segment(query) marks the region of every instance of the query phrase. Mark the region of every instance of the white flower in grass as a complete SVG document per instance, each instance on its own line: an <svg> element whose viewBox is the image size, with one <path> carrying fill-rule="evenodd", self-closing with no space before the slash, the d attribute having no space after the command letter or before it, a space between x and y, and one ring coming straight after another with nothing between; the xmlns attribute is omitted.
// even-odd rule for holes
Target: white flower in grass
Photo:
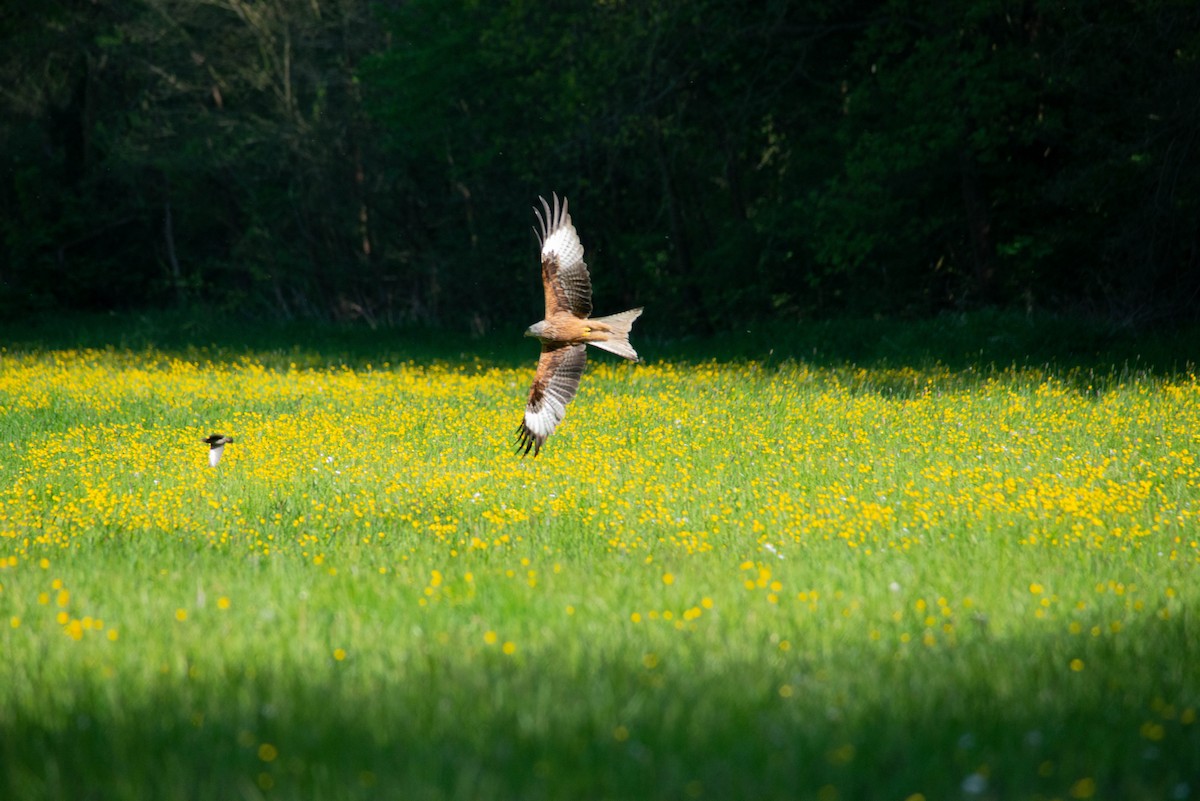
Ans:
<svg viewBox="0 0 1200 801"><path fill-rule="evenodd" d="M987 788L987 778L981 774L976 772L965 777L962 783L962 791L969 795L981 795Z"/></svg>

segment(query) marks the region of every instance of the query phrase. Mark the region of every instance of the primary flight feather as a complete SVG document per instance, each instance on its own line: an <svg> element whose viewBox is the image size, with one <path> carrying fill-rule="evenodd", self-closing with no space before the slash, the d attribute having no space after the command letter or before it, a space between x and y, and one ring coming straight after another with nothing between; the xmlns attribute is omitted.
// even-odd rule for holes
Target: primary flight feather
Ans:
<svg viewBox="0 0 1200 801"><path fill-rule="evenodd" d="M545 301L545 318L527 329L524 335L535 337L541 342L541 353L521 424L518 428L517 448L524 456L532 449L535 456L565 415L566 406L575 395L586 361L586 345L591 344L632 361L639 359L628 338L632 325L644 309L638 308L601 318L589 318L592 310L590 273L583 259L583 247L569 215L565 197L561 202L555 193L552 206L540 197L542 209L533 208L541 230L535 229L541 244L541 267Z"/></svg>

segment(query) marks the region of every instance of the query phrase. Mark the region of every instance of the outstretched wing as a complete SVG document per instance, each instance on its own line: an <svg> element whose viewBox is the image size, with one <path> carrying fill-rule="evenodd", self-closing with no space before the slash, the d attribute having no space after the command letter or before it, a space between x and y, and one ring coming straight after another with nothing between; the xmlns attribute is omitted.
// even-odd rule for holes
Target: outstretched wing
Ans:
<svg viewBox="0 0 1200 801"><path fill-rule="evenodd" d="M568 213L566 198L562 199L561 206L558 197L554 193L553 210L544 198L538 197L546 214L534 209L540 228L542 277L545 295L545 317L549 320L555 313L567 311L581 318L587 318L592 312L590 275L583 259L583 247Z"/></svg>
<svg viewBox="0 0 1200 801"><path fill-rule="evenodd" d="M535 456L565 415L566 406L575 395L586 361L586 346L582 344L561 346L544 346L539 361L522 422L518 428L517 449L523 456L532 448Z"/></svg>

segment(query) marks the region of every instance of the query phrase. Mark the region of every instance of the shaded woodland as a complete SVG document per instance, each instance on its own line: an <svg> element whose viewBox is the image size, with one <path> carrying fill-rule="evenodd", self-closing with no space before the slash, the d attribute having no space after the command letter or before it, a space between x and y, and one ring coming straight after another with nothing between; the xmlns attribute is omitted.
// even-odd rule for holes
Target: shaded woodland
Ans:
<svg viewBox="0 0 1200 801"><path fill-rule="evenodd" d="M197 306L278 319L353 319L375 324L418 324L479 333L539 314L531 204L552 191L568 196L593 269L600 313L651 303L658 317L690 330L719 330L758 319L797 320L839 314L927 315L947 310L998 307L1083 311L1124 325L1196 317L1200 276L1200 4L1190 0L1123 3L707 0L498 0L124 0L5 0L0 18L0 315Z"/></svg>

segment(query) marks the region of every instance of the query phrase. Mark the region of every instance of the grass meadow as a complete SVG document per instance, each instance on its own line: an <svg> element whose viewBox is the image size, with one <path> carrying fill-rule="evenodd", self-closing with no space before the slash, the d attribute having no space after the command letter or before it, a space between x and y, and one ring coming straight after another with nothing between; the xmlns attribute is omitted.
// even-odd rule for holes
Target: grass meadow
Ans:
<svg viewBox="0 0 1200 801"><path fill-rule="evenodd" d="M576 401L538 459L511 453L536 354L532 345L502 355L395 343L368 353L343 341L238 347L79 337L79 343L10 340L0 359L0 797L16 799L863 799L1200 799L1200 381L1187 365L1075 358L993 361L949 330L938 354L869 327L831 332L845 341L871 337L886 357L840 358L798 338L786 355L750 338L707 360L704 344L638 342L647 363L633 366L594 352ZM216 430L236 437L217 469L209 468L202 438ZM1027 340L982 339L1017 352Z"/></svg>

